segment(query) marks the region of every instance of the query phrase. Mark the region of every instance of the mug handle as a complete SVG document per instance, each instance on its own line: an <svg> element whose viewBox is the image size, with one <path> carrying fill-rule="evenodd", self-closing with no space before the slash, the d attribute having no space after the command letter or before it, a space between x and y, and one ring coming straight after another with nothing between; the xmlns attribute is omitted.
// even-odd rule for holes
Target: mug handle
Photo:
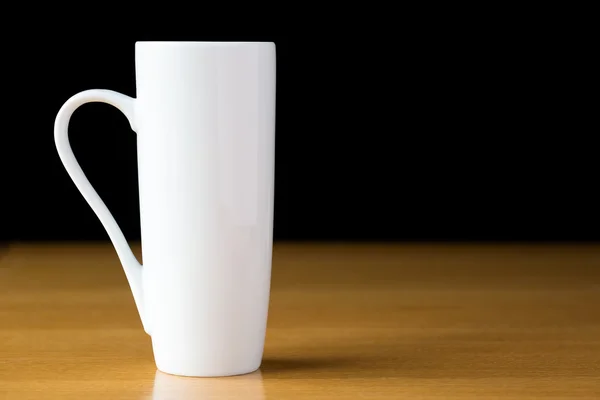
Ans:
<svg viewBox="0 0 600 400"><path fill-rule="evenodd" d="M92 102L102 102L113 106L121 111L127 118L131 127L135 132L134 121L134 99L130 97L114 91L99 89L92 89L75 94L65 102L59 111L55 119L54 132L55 144L60 158L67 172L82 195L99 219L106 231L116 251L131 289L136 306L145 331L149 334L145 321L143 307L142 265L138 262L116 221L85 175L75 157L71 148L68 136L68 127L70 119L75 110L84 104Z"/></svg>

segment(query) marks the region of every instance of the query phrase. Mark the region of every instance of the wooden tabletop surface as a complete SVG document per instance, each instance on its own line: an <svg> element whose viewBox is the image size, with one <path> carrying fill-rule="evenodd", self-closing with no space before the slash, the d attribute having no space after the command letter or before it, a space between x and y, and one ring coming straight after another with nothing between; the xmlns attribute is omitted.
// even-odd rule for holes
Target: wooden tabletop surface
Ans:
<svg viewBox="0 0 600 400"><path fill-rule="evenodd" d="M149 337L143 332L125 277L112 246L105 244L12 244L0 251L0 399L241 399L245 400L286 399L600 399L600 246L538 245L347 245L275 244L272 293L264 360L260 370L252 374L225 378L181 378L156 372Z"/></svg>

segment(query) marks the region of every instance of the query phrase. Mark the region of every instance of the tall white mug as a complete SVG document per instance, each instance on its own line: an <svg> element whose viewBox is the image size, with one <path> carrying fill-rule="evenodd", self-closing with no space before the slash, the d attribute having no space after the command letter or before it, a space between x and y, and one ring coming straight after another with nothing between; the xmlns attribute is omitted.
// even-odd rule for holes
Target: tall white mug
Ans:
<svg viewBox="0 0 600 400"><path fill-rule="evenodd" d="M121 262L145 331L151 336L157 370L174 375L205 377L238 375L253 372L260 367L263 353L270 291L274 189L276 58L275 44L270 42L135 42L136 98L109 90L89 90L78 93L66 101L56 116L54 134L57 151L67 172L106 230ZM82 171L69 145L68 126L71 115L79 106L91 102L106 102L124 113L137 137L139 193L143 266L138 263L117 223Z"/></svg>

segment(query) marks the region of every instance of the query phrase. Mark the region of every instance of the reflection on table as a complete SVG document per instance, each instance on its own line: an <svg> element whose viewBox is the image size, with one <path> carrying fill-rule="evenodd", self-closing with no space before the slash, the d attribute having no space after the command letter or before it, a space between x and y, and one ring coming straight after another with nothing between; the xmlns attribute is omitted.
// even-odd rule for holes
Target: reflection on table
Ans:
<svg viewBox="0 0 600 400"><path fill-rule="evenodd" d="M209 378L193 378L176 376L167 374L157 371L155 377L153 390L151 399L154 400L225 400L232 399L255 400L265 400L262 376L260 370L250 374L229 377Z"/></svg>

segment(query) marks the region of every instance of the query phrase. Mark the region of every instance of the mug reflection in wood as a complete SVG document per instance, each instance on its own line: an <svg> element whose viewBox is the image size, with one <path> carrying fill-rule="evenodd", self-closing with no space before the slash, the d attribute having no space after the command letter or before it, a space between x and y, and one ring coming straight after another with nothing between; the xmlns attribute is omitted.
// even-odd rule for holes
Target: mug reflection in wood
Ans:
<svg viewBox="0 0 600 400"><path fill-rule="evenodd" d="M258 370L255 372L241 376L230 377L226 379L211 378L203 379L195 379L187 377L169 375L158 371L156 373L151 400L199 400L265 400L265 394L261 372Z"/></svg>
<svg viewBox="0 0 600 400"><path fill-rule="evenodd" d="M137 42L135 46L136 81L137 93L134 98L109 90L89 90L76 94L65 102L55 120L54 135L57 150L66 170L105 228L122 264L145 330L151 337L157 368L166 373L189 376L223 376L249 373L259 368L263 352L270 292L274 189L275 91L275 44L266 42ZM105 102L123 111L137 135L137 147L142 249L144 265L139 264L115 220L82 171L69 145L68 126L71 115L79 106L90 102Z"/></svg>

